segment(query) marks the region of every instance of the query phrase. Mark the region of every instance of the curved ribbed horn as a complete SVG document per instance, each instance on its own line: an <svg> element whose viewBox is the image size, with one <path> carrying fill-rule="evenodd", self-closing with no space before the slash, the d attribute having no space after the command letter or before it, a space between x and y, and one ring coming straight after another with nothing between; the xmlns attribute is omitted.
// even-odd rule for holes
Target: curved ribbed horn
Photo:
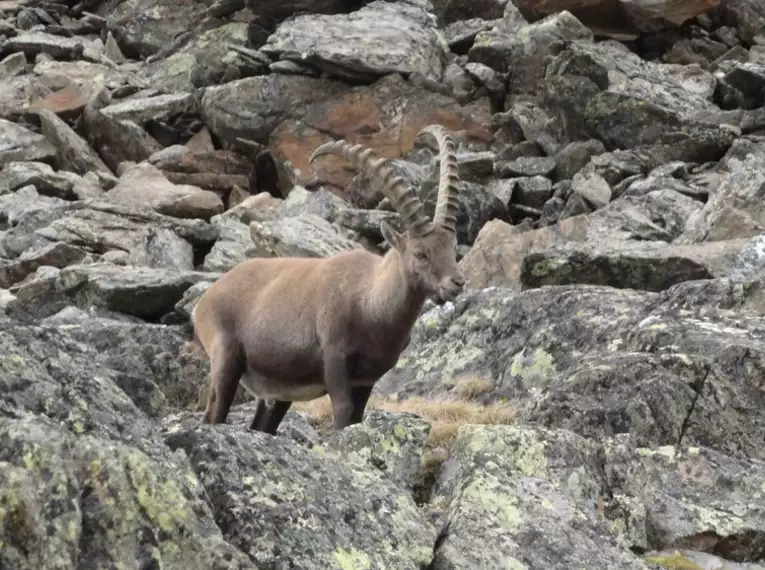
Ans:
<svg viewBox="0 0 765 570"><path fill-rule="evenodd" d="M418 133L417 138L427 134L432 136L438 144L440 155L439 187L433 222L453 232L456 231L457 214L459 209L458 194L458 188L459 176L454 141L446 129L440 125L436 124L425 127Z"/></svg>
<svg viewBox="0 0 765 570"><path fill-rule="evenodd" d="M308 160L310 165L318 157L331 154L344 158L355 167L357 171L370 178L379 175L381 180L383 193L388 197L392 205L398 212L404 225L408 228L411 235L421 236L430 232L433 227L427 216L423 205L413 188L405 183L403 178L396 176L387 159L377 157L372 150L359 144L353 145L342 139L336 141L325 143L316 148Z"/></svg>

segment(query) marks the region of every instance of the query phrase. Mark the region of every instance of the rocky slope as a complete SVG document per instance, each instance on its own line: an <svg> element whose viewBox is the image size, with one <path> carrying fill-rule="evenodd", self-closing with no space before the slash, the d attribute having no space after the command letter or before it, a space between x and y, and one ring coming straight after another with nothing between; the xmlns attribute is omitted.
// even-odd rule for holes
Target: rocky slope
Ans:
<svg viewBox="0 0 765 570"><path fill-rule="evenodd" d="M0 0L0 569L13 570L121 568L164 569L631 569L752 570L765 568L765 302L765 10L759 0L682 2L682 13L653 2L568 3L496 0L306 1ZM417 187L432 213L438 166L432 150L413 144L418 130L433 122L450 128L459 144L460 197L459 254L469 287L453 305L427 306L397 367L381 380L364 423L332 435L323 431L319 406L291 410L277 437L246 431L254 408L243 393L225 426L200 426L208 361L187 347L189 310L217 275L250 256L324 256L357 246L384 252L379 223L398 220L379 192L331 157L308 169L308 158L317 144L341 138L371 146Z"/></svg>

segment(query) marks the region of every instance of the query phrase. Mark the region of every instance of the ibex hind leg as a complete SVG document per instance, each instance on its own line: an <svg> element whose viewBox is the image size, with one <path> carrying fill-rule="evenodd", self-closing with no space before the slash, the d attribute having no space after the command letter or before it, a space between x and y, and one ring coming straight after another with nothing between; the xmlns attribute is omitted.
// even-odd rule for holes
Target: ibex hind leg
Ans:
<svg viewBox="0 0 765 570"><path fill-rule="evenodd" d="M363 419L364 412L374 386L369 386L356 386L351 389L351 397L353 404L353 410L350 416L350 424L360 423Z"/></svg>
<svg viewBox="0 0 765 570"><path fill-rule="evenodd" d="M259 431L275 435L281 422L292 404L290 401L274 400L266 400L259 397L254 418L249 426L251 430Z"/></svg>
<svg viewBox="0 0 765 570"><path fill-rule="evenodd" d="M240 378L245 369L245 360L242 352L237 344L220 341L216 346L211 355L211 378L207 404L202 423L211 424L224 423L234 399Z"/></svg>

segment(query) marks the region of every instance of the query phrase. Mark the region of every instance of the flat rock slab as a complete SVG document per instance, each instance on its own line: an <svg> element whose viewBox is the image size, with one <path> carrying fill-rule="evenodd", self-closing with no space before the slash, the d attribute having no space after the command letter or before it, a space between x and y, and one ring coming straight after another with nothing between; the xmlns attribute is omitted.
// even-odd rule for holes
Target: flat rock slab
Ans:
<svg viewBox="0 0 765 570"><path fill-rule="evenodd" d="M701 209L701 203L674 190L655 190L642 195L626 196L609 203L595 212L565 218L552 225L524 232L500 220L492 220L482 226L473 247L460 262L469 288L478 289L489 286L497 286L521 289L525 284L546 283L547 275L555 275L561 280L596 282L643 289L650 284L645 271L650 268L646 264L661 264L661 258L687 258L674 269L655 267L665 284L704 274L700 264L715 276L730 275L736 265L728 258L746 245L740 241L727 247L677 246L669 244L683 233L686 221ZM587 267L596 267L595 258L600 255L606 265L591 276L584 272L575 271L578 262L572 261L570 267L566 267L565 254L557 255L562 264L557 272L555 263L535 269L536 275L529 272L531 266L524 267L525 259L532 255L554 257L544 252L567 249L588 253L584 256L594 262ZM609 277L609 266L619 274ZM641 245L640 242L650 242L652 246ZM630 268L637 269L633 275Z"/></svg>
<svg viewBox="0 0 765 570"><path fill-rule="evenodd" d="M275 57L313 65L341 79L365 77L377 77L393 73L409 74L417 71L430 79L439 80L443 71L447 48L445 41L437 34L434 18L418 6L407 3L391 3L377 0L350 14L297 16L282 23L261 50Z"/></svg>
<svg viewBox="0 0 765 570"><path fill-rule="evenodd" d="M42 266L62 268L82 261L86 254L83 250L62 242L55 242L39 250L32 250L17 258L9 261L0 260L0 288L6 288L21 281Z"/></svg>
<svg viewBox="0 0 765 570"><path fill-rule="evenodd" d="M148 206L159 213L180 218L200 218L209 220L212 216L223 212L224 208L222 200L216 193L189 185L176 185L169 181L159 169L147 163L141 163L132 166L123 172L116 186L104 195L104 199L123 205Z"/></svg>
<svg viewBox="0 0 765 570"><path fill-rule="evenodd" d="M327 257L336 253L362 247L361 244L346 237L331 223L315 215L305 215L278 219L271 221L254 221L250 223L250 234L253 245L252 250L257 256L270 257Z"/></svg>
<svg viewBox="0 0 765 570"><path fill-rule="evenodd" d="M107 187L112 187L116 182L116 178L109 168L89 145L87 141L81 137L62 119L49 109L40 109L39 114L42 131L45 136L57 149L57 161L66 169L83 175L89 172L94 172L102 179Z"/></svg>
<svg viewBox="0 0 765 570"><path fill-rule="evenodd" d="M55 157L58 150L42 135L36 133L20 125L0 118L0 168L13 161L40 161L51 162Z"/></svg>
<svg viewBox="0 0 765 570"><path fill-rule="evenodd" d="M40 201L40 196L31 195L22 199L18 192L10 196L21 198L15 201L7 200L14 213L14 220L18 219L17 226L7 233L2 244L14 254L21 254L35 237L41 240L66 242L96 254L104 254L110 251L126 252L128 264L181 269L193 269L193 247L208 249L218 237L218 229L200 220L175 218L159 214L145 207L134 207L120 206L97 200L83 201L71 203L44 204L44 208L36 207L35 200ZM1 207L4 197L0 197Z"/></svg>
<svg viewBox="0 0 765 570"><path fill-rule="evenodd" d="M99 110L104 114L118 121L128 120L139 124L143 124L153 120L169 120L180 114L193 113L196 109L196 101L191 93L172 93L147 97L137 97L109 105Z"/></svg>
<svg viewBox="0 0 765 570"><path fill-rule="evenodd" d="M71 265L63 269L56 275L28 283L19 288L15 305L7 310L43 317L51 315L65 306L72 304L85 309L93 307L134 316L146 320L157 320L164 315L174 311L174 307L188 288L198 282L213 279L215 274L193 271L179 271L138 266L124 266L104 262L86 265Z"/></svg>
<svg viewBox="0 0 765 570"><path fill-rule="evenodd" d="M39 54L44 53L49 55L55 59L62 60L71 60L79 58L83 54L84 46L82 40L36 31L34 32L25 32L8 39L4 44L4 50L9 52L18 51L22 52L29 57L33 58Z"/></svg>

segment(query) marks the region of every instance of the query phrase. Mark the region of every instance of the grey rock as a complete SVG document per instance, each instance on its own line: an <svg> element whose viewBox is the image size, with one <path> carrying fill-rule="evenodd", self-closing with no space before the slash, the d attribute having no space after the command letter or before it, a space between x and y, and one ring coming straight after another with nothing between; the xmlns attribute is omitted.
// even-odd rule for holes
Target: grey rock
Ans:
<svg viewBox="0 0 765 570"><path fill-rule="evenodd" d="M100 109L101 113L117 121L129 121L140 125L150 121L169 120L180 114L190 114L194 112L196 103L194 97L189 93L171 93L145 97L134 97L118 103L114 103Z"/></svg>
<svg viewBox="0 0 765 570"><path fill-rule="evenodd" d="M83 110L83 121L88 133L88 139L93 148L97 150L111 169L116 173L121 162L134 162L139 163L161 149L161 145L138 125L130 121L117 121L108 116L101 113L101 109L110 104L112 100L108 90L101 88Z"/></svg>
<svg viewBox="0 0 765 570"><path fill-rule="evenodd" d="M562 148L555 157L556 163L556 168L555 173L559 179L572 179L574 175L587 165L593 155L601 154L605 152L605 147L600 141L593 139L586 141L575 141Z"/></svg>
<svg viewBox="0 0 765 570"><path fill-rule="evenodd" d="M42 282L23 285L18 289L16 301L12 308L19 315L23 314L40 318L51 315L64 306L72 304L81 308L95 307L134 316L144 320L155 321L174 310L174 306L187 288L199 281L210 278L210 273L153 268L138 266L121 266L104 263L85 265L72 265L65 268L55 277Z"/></svg>
<svg viewBox="0 0 765 570"><path fill-rule="evenodd" d="M0 118L0 167L14 161L41 161L52 162L57 152L55 147L42 135L36 133L18 124Z"/></svg>
<svg viewBox="0 0 765 570"><path fill-rule="evenodd" d="M49 266L60 268L81 262L86 254L83 250L62 242L54 242L38 250L31 250L12 260L6 261L0 260L0 288L6 289L12 285L21 281L42 266Z"/></svg>
<svg viewBox="0 0 765 570"><path fill-rule="evenodd" d="M75 197L73 190L74 182L70 177L55 171L49 164L33 161L28 162L8 162L0 173L0 194L9 191L13 192L27 185L33 185L39 194L66 199L71 199Z"/></svg>
<svg viewBox="0 0 765 570"><path fill-rule="evenodd" d="M469 567L486 568L550 568L595 567L627 569L649 569L648 565L631 552L622 549L594 509L602 479L597 458L598 448L589 441L565 430L546 430L520 426L467 426L458 435L437 486L437 495L446 505L446 530L436 550L432 566L435 570ZM476 539L487 525L491 528L492 546L485 549Z"/></svg>
<svg viewBox="0 0 765 570"><path fill-rule="evenodd" d="M596 172L592 171L581 171L574 175L572 182L572 190L583 197L594 209L602 208L610 202L612 195L612 191L610 186L606 180Z"/></svg>
<svg viewBox="0 0 765 570"><path fill-rule="evenodd" d="M495 171L498 176L508 178L522 176L546 176L553 172L555 168L555 160L550 157L535 157L530 156L526 157L520 157L512 161L495 163Z"/></svg>
<svg viewBox="0 0 765 570"><path fill-rule="evenodd" d="M17 75L24 71L26 64L26 56L21 52L16 52L6 57L0 61L0 78L7 79Z"/></svg>
<svg viewBox="0 0 765 570"><path fill-rule="evenodd" d="M127 55L134 55L145 58L171 46L179 35L193 30L204 16L207 6L204 2L195 2L185 4L174 1L163 2L158 4L150 0L129 0L110 7L106 16L107 29L112 32L119 47ZM146 17L149 13L153 17Z"/></svg>
<svg viewBox="0 0 765 570"><path fill-rule="evenodd" d="M630 437L619 437L604 444L605 473L608 484L618 490L610 507L621 513L613 518L614 524L622 523L622 540L632 548L657 549L690 546L702 535L709 535L711 540L704 550L716 552L721 544L731 544L725 557L737 561L754 561L759 556L751 549L757 547L747 541L737 541L734 537L748 529L761 529L765 523L761 510L741 503L751 501L742 497L753 497L755 504L763 500L757 494L758 480L765 475L762 463L728 456L706 446L664 446L652 449L639 448ZM721 481L729 481L733 484L728 486L715 484ZM705 514L700 514L698 508L702 504Z"/></svg>
<svg viewBox="0 0 765 570"><path fill-rule="evenodd" d="M282 121L290 117L299 116L306 106L313 102L339 93L342 88L341 84L328 80L297 76L274 74L264 76L250 77L230 82L224 85L206 88L201 101L202 113L205 122L213 133L232 144L240 137L266 144L272 130Z"/></svg>
<svg viewBox="0 0 765 570"><path fill-rule="evenodd" d="M103 196L105 200L122 205L147 206L162 214L180 218L200 218L208 220L214 215L221 213L224 208L222 200L216 193L186 184L174 184L168 180L159 169L147 163L142 163L127 168L120 177L118 184Z"/></svg>
<svg viewBox="0 0 765 570"><path fill-rule="evenodd" d="M23 324L3 319L0 337L0 392L0 441L4 454L5 467L0 474L2 502L9 506L22 534L4 532L0 558L4 566L26 570L84 563L103 568L123 561L126 549L149 564L166 564L192 569L255 569L251 561L223 538L195 473L186 459L172 452L163 443L151 421L116 383L121 374L104 363L121 349L123 358L143 358L128 330L123 338L128 343L108 351L109 355L102 360L103 352L76 338L75 330L84 328L96 339L100 328L93 323L59 327ZM146 548L144 539L148 535L156 538L153 548ZM52 551L43 546L53 539L60 547ZM143 364L145 368L160 351L154 351ZM147 335L142 346L151 347L153 338ZM165 373L159 365L154 370L158 377Z"/></svg>
<svg viewBox="0 0 765 570"><path fill-rule="evenodd" d="M17 51L22 52L28 57L32 58L42 53L50 55L53 59L68 60L78 59L82 55L84 48L83 42L76 38L70 38L38 31L30 31L18 35L7 40L3 46L5 51Z"/></svg>
<svg viewBox="0 0 765 570"><path fill-rule="evenodd" d="M253 256L264 257L326 257L336 253L362 247L359 243L345 237L329 222L317 216L310 214L305 214L300 216L283 218L271 221L254 221L250 223L249 228L251 239L253 243L252 250Z"/></svg>
<svg viewBox="0 0 765 570"><path fill-rule="evenodd" d="M173 266L184 261L188 250L187 242L196 248L206 249L212 245L218 234L217 229L200 220L186 220L160 215L146 208L118 206L100 201L79 202L69 205L64 204L54 207L43 203L36 207L25 199L14 206L20 213L14 226L3 238L2 244L11 254L18 255L34 244L37 239L42 244L51 241L62 241L100 255L114 249L126 251L134 264L156 264L160 266ZM167 233L159 241L155 236L163 230L171 230L176 237L171 240ZM27 200L34 201L36 196L32 195Z"/></svg>
<svg viewBox="0 0 765 570"><path fill-rule="evenodd" d="M43 135L57 148L57 159L61 166L79 174L84 174L88 172L94 172L111 187L116 183L116 179L110 169L79 135L52 111L44 109L39 112Z"/></svg>
<svg viewBox="0 0 765 570"><path fill-rule="evenodd" d="M219 228L219 236L209 253L205 257L202 269L206 271L223 272L228 270L247 259L247 252L253 245L248 225L234 218L228 217L219 217L211 222Z"/></svg>
<svg viewBox="0 0 765 570"><path fill-rule="evenodd" d="M761 234L765 229L765 209L760 198L762 186L765 182L765 143L759 143L748 149L744 157L739 158L733 152L721 162L728 172L720 172L720 184L707 203L688 220L686 231L678 239L678 243L687 243L747 237Z"/></svg>
<svg viewBox="0 0 765 570"><path fill-rule="evenodd" d="M761 440L765 424L756 385L757 366L748 367L743 362L763 359L763 330L758 326L761 297L757 283L739 284L724 280L687 281L660 293L595 286L565 286L534 289L517 294L497 288L467 293L458 302L427 311L415 326L410 344L395 368L380 380L375 389L382 395L397 394L399 398L427 393L436 398L448 388L439 379L472 376L495 379L491 399L507 398L517 410L519 422L571 430L583 437L601 439L615 433L631 433L639 446L677 445L704 445L721 453L763 460ZM734 400L743 407L732 411L726 402ZM728 437L733 429L738 435L735 442Z"/></svg>
<svg viewBox="0 0 765 570"><path fill-rule="evenodd" d="M439 81L443 72L448 47L436 30L434 19L428 12L411 3L395 3L376 0L349 15L308 15L295 17L282 23L261 49L272 57L308 63L333 76L343 79L373 78L392 73L410 74L417 71L426 78Z"/></svg>
<svg viewBox="0 0 765 570"><path fill-rule="evenodd" d="M553 194L552 183L548 178L540 175L516 178L516 190L517 202L522 205L534 208L541 208L545 203Z"/></svg>
<svg viewBox="0 0 765 570"><path fill-rule="evenodd" d="M197 88L219 84L228 68L233 66L236 70L251 65L250 60L242 61L238 51L232 51L232 46L243 46L247 39L247 25L243 22L233 21L194 35L182 46L167 57L147 62L141 69L138 75L150 85L166 92L193 92ZM265 67L266 63L264 62L259 65Z"/></svg>

